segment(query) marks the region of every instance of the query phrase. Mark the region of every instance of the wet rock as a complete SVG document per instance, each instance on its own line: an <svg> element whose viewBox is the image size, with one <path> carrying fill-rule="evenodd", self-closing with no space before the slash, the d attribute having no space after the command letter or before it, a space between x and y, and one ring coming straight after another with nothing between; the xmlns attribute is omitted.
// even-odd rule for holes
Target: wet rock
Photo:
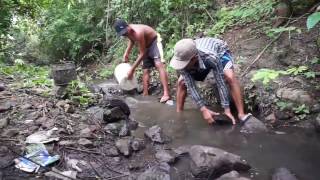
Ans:
<svg viewBox="0 0 320 180"><path fill-rule="evenodd" d="M70 146L76 144L76 142L75 141L65 140L64 141L60 141L57 143L61 146Z"/></svg>
<svg viewBox="0 0 320 180"><path fill-rule="evenodd" d="M120 130L122 126L120 123L111 123L107 124L104 128L104 131L107 133L117 136L119 135Z"/></svg>
<svg viewBox="0 0 320 180"><path fill-rule="evenodd" d="M186 145L182 145L184 146L181 146L173 150L176 154L180 156L181 155L183 155L188 154L191 147L192 146Z"/></svg>
<svg viewBox="0 0 320 180"><path fill-rule="evenodd" d="M130 162L128 168L130 169L128 170L134 171L138 170L144 167L144 164L140 162L134 161L132 162Z"/></svg>
<svg viewBox="0 0 320 180"><path fill-rule="evenodd" d="M106 104L104 105L111 109L112 108L118 107L126 116L129 116L130 114L130 109L126 102L121 99L117 98L113 96L104 95L103 99L103 103Z"/></svg>
<svg viewBox="0 0 320 180"><path fill-rule="evenodd" d="M2 136L9 137L13 137L19 134L19 129L8 129L4 130L4 132L2 134Z"/></svg>
<svg viewBox="0 0 320 180"><path fill-rule="evenodd" d="M174 152L167 150L161 150L157 152L155 156L159 162L163 162L167 163L172 164L176 161L177 157L177 153L176 155Z"/></svg>
<svg viewBox="0 0 320 180"><path fill-rule="evenodd" d="M103 117L104 109L97 106L94 106L89 108L85 111L90 115L90 117L94 119L92 120L98 121L102 121L103 119Z"/></svg>
<svg viewBox="0 0 320 180"><path fill-rule="evenodd" d="M169 174L170 170L170 166L166 163L161 163L160 165L156 166L154 166L148 169L144 172L138 176L137 180L169 180L171 179Z"/></svg>
<svg viewBox="0 0 320 180"><path fill-rule="evenodd" d="M312 106L310 110L311 113L320 113L320 104L316 104Z"/></svg>
<svg viewBox="0 0 320 180"><path fill-rule="evenodd" d="M290 100L296 102L300 104L311 104L313 103L313 99L312 98L307 91L301 90L303 89L298 89L288 88L284 87L277 90L276 94L278 98L286 100Z"/></svg>
<svg viewBox="0 0 320 180"><path fill-rule="evenodd" d="M7 118L2 118L4 119L0 119L0 129L3 128L7 127L9 123L9 119Z"/></svg>
<svg viewBox="0 0 320 180"><path fill-rule="evenodd" d="M196 145L191 147L189 153L191 160L191 171L194 176L198 178L212 178L210 179L216 178L224 174L233 170L240 171L247 171L251 168L249 164L242 160L240 156L233 154L217 148L210 147L204 146Z"/></svg>
<svg viewBox="0 0 320 180"><path fill-rule="evenodd" d="M114 157L119 156L119 152L118 152L117 148L113 147L110 147L110 148L106 150L105 154L108 156Z"/></svg>
<svg viewBox="0 0 320 180"><path fill-rule="evenodd" d="M0 91L4 91L6 89L4 84L2 83L0 83Z"/></svg>
<svg viewBox="0 0 320 180"><path fill-rule="evenodd" d="M217 180L250 180L250 179L242 177L240 177L239 173L236 171L232 171L230 172L225 174L218 178Z"/></svg>
<svg viewBox="0 0 320 180"><path fill-rule="evenodd" d="M20 107L23 111L24 110L31 109L32 107L32 105L30 104L25 104Z"/></svg>
<svg viewBox="0 0 320 180"><path fill-rule="evenodd" d="M263 123L259 120L252 116L247 122L246 120L246 123L242 126L241 131L243 133L256 133L267 132L267 128L264 123Z"/></svg>
<svg viewBox="0 0 320 180"><path fill-rule="evenodd" d="M320 115L319 113L315 120L314 125L316 131L320 133Z"/></svg>
<svg viewBox="0 0 320 180"><path fill-rule="evenodd" d="M132 140L131 146L134 152L135 151L139 151L143 149L144 147L145 149L145 145L144 141L136 138Z"/></svg>
<svg viewBox="0 0 320 180"><path fill-rule="evenodd" d="M130 130L128 125L125 121L125 124L124 122L120 130L119 135L121 137L130 136L131 132L130 134Z"/></svg>
<svg viewBox="0 0 320 180"><path fill-rule="evenodd" d="M103 116L104 121L108 123L116 122L118 121L127 119L127 117L122 110L118 107L113 107L115 108L109 109L104 111Z"/></svg>
<svg viewBox="0 0 320 180"><path fill-rule="evenodd" d="M133 120L129 120L128 123L128 127L132 132L132 130L136 130L138 128L139 124L137 121Z"/></svg>
<svg viewBox="0 0 320 180"><path fill-rule="evenodd" d="M146 130L144 134L149 138L151 139L151 141L158 143L163 143L165 142L163 133L161 128L157 125L153 126L147 130Z"/></svg>
<svg viewBox="0 0 320 180"><path fill-rule="evenodd" d="M10 103L3 103L1 104L0 105L0 113L6 112L6 111L10 110L12 106L11 105Z"/></svg>
<svg viewBox="0 0 320 180"><path fill-rule="evenodd" d="M292 116L293 118L293 115L287 112L283 111L281 111L277 110L275 113L275 117L280 120L287 120L291 118Z"/></svg>
<svg viewBox="0 0 320 180"><path fill-rule="evenodd" d="M78 140L78 144L86 147L92 147L93 146L93 142L85 138L81 138Z"/></svg>
<svg viewBox="0 0 320 180"><path fill-rule="evenodd" d="M131 143L131 139L127 138L122 138L124 139L120 139L116 141L116 146L120 153L124 155L125 156L130 156L132 152Z"/></svg>
<svg viewBox="0 0 320 180"><path fill-rule="evenodd" d="M272 180L298 180L288 169L284 168L279 168L277 169L276 169L272 177Z"/></svg>

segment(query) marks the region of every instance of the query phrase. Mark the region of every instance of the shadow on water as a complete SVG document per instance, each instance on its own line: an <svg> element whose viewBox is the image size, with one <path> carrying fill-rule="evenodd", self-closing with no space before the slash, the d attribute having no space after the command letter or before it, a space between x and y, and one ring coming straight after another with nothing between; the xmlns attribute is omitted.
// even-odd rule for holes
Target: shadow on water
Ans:
<svg viewBox="0 0 320 180"><path fill-rule="evenodd" d="M319 169L320 163L320 137L318 134L305 130L294 128L288 128L280 130L286 134L267 133L259 134L241 134L239 126L225 125L218 125L210 126L203 120L199 111L189 101L186 105L186 110L180 114L175 112L175 107L159 103L155 97L135 97L136 99L128 97L127 101L132 110L132 117L146 127L138 129L135 135L142 138L145 129L154 125L159 125L163 130L172 140L170 146L174 148L183 145L205 145L217 147L239 155L250 163L253 168L246 176L250 176L254 179L263 180L271 179L272 172L275 168L286 167L296 174L300 179L307 180L316 180L320 178L320 173ZM184 160L179 160L176 166L179 174L184 173L180 171L187 170L188 163Z"/></svg>

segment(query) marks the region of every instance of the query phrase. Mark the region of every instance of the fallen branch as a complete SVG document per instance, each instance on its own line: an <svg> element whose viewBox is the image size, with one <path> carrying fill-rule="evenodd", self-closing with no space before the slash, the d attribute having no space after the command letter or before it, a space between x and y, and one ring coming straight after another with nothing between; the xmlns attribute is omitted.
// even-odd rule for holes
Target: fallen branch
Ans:
<svg viewBox="0 0 320 180"><path fill-rule="evenodd" d="M0 140L3 141L8 141L21 142L17 139L5 138L1 137L0 136Z"/></svg>
<svg viewBox="0 0 320 180"><path fill-rule="evenodd" d="M70 147L65 147L66 149L73 150L77 151L91 154L95 154L105 156L107 156L103 153L97 152L88 150L84 150Z"/></svg>

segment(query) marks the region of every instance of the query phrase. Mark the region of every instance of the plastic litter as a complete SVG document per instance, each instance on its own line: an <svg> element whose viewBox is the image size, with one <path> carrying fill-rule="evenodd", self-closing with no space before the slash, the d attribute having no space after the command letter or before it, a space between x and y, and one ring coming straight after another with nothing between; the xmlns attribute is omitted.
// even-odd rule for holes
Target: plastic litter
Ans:
<svg viewBox="0 0 320 180"><path fill-rule="evenodd" d="M59 141L59 137L52 138L51 135L52 135L54 131L58 130L58 128L54 127L53 129L46 131L39 131L33 134L29 135L26 139L26 143L44 143L42 144L48 143L54 141Z"/></svg>
<svg viewBox="0 0 320 180"><path fill-rule="evenodd" d="M15 167L24 171L29 172L38 172L40 165L45 167L46 166L59 160L60 159L60 155L50 156L48 152L43 144L31 144L26 147L27 151L26 149L27 154L25 156L26 158L21 157L14 160L15 164L16 163ZM26 159L27 158L28 158L33 161L37 163L39 164L36 164Z"/></svg>

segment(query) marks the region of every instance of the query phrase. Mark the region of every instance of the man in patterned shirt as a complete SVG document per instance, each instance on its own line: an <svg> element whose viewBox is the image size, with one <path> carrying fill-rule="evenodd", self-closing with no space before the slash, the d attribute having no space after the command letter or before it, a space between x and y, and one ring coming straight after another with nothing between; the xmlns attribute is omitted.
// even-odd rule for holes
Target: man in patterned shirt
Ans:
<svg viewBox="0 0 320 180"><path fill-rule="evenodd" d="M170 66L179 71L181 75L178 80L177 95L177 112L181 112L184 108L184 104L186 96L188 90L194 100L200 109L205 120L209 123L214 123L214 116L219 114L208 109L198 91L195 84L195 81L203 81L212 69L218 87L221 104L224 109L224 113L231 119L233 124L237 124L230 110L229 103L229 91L224 81L224 77L227 81L231 90L231 95L238 111L238 117L243 123L250 118L251 114L245 114L244 112L243 101L239 83L234 72L232 59L226 42L215 38L200 38L195 40L189 39L183 39L176 43L174 50L174 56L170 62Z"/></svg>

